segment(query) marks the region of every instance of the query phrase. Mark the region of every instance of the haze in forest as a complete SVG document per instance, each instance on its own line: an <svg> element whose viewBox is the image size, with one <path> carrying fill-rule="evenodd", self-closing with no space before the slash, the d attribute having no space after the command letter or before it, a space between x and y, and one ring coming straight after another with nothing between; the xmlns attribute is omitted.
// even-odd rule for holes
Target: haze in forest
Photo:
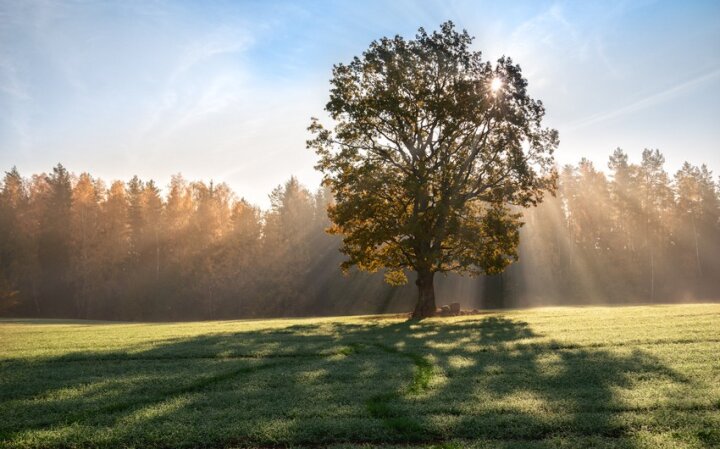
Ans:
<svg viewBox="0 0 720 449"><path fill-rule="evenodd" d="M0 314L7 316L39 316L134 320L174 320L408 312L417 297L413 284L393 288L384 283L382 273L368 274L353 270L345 277L340 272L339 236L328 235L327 205L333 200L328 189L312 189L291 178L271 191L271 207L264 212L245 201L224 184L173 177L164 196L155 182L138 178L110 183L89 174L72 174L60 165L48 173L25 178L15 171L6 172L0 187ZM720 289L720 181L705 167L686 164L672 175L665 170L662 152L645 150L640 160L632 160L619 148L609 155L607 175L586 158L561 169L557 194L523 213L518 261L499 275L470 278L452 275L436 277L437 296L441 304L457 301L466 309L549 305L665 303L717 300Z"/></svg>

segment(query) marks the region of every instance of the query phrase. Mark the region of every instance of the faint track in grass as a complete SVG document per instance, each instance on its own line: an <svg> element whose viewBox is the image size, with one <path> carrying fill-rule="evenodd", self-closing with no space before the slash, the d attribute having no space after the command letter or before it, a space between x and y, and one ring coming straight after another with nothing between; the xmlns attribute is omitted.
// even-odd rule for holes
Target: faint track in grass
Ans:
<svg viewBox="0 0 720 449"><path fill-rule="evenodd" d="M393 403L400 401L404 395L418 395L428 390L435 368L433 364L425 357L416 353L405 351L379 343L373 343L374 346L387 353L401 356L410 359L414 365L413 377L409 385L401 392L396 391L374 395L366 401L366 407L371 416L377 419L381 419L386 427L395 432L405 440L416 442L437 442L435 435L429 434L427 429L420 423L408 417L400 415L393 408Z"/></svg>

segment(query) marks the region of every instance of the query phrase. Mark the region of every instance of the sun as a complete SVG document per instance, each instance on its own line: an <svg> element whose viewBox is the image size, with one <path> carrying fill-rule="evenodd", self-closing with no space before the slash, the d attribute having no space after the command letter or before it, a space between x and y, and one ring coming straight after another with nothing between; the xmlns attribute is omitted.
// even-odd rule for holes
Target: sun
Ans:
<svg viewBox="0 0 720 449"><path fill-rule="evenodd" d="M499 91L502 87L503 83L501 79L496 77L492 79L490 87L492 92L495 93Z"/></svg>

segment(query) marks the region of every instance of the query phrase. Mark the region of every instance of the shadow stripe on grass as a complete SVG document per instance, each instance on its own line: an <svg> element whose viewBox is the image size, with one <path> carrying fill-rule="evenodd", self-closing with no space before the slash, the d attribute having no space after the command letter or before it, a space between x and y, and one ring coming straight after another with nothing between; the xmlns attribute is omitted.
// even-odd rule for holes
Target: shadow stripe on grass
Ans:
<svg viewBox="0 0 720 449"><path fill-rule="evenodd" d="M437 436L432 434L420 423L410 417L398 415L391 405L406 395L417 395L427 390L434 374L434 365L425 357L416 353L401 351L396 348L377 343L373 343L376 347L387 353L394 354L410 359L415 366L411 383L401 392L391 392L375 395L367 400L366 407L372 417L383 421L383 425L398 435L401 439L409 441L431 441Z"/></svg>
<svg viewBox="0 0 720 449"><path fill-rule="evenodd" d="M63 420L49 420L35 424L35 428L47 428L59 424L81 423L101 413L112 414L122 413L134 409L164 402L170 399L181 395L199 392L210 386L233 378L239 375L254 373L265 369L282 366L282 363L268 363L263 365L251 366L246 366L218 373L213 375L200 378L189 384L170 390L151 398L147 398L117 402L97 409L66 414Z"/></svg>
<svg viewBox="0 0 720 449"><path fill-rule="evenodd" d="M341 348L335 352L317 353L304 353L300 352L281 354L253 354L249 353L241 354L217 355L177 355L169 354L166 356L154 356L150 357L118 354L107 357L102 356L98 357L89 355L78 354L47 360L39 356L36 360L30 359L0 359L0 364L7 365L17 364L48 363L58 364L65 363L90 362L141 361L156 361L160 362L165 361L192 360L220 360L249 359L253 360L270 359L309 358L325 358L340 355L348 355L348 348Z"/></svg>

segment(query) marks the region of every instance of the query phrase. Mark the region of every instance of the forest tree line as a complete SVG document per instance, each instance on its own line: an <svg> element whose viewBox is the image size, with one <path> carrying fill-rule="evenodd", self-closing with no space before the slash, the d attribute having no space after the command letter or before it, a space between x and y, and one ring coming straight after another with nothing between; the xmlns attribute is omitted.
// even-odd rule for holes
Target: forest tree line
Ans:
<svg viewBox="0 0 720 449"><path fill-rule="evenodd" d="M107 183L86 173L74 175L58 164L51 172L24 177L15 169L6 172L0 187L0 314L7 316L80 318L132 320L176 320L279 316L323 315L409 311L416 297L412 286L393 287L383 284L382 274L340 273L339 237L326 234L329 223L325 211L332 197L325 188L312 192L293 178L270 193L270 207L266 212L238 197L226 184L190 182L176 174L163 194L155 182L135 178ZM557 192L537 207L525 210L518 261L501 275L471 279L450 276L438 280L439 302L461 301L466 307L491 307L560 304L657 302L720 298L720 188L708 167L685 164L672 176L666 171L662 154L656 150L645 150L640 161L632 162L620 148L611 155L606 172L586 160L561 168Z"/></svg>
<svg viewBox="0 0 720 449"><path fill-rule="evenodd" d="M501 292L492 296L504 299L503 305L530 305L536 303L621 303L709 300L720 298L720 189L706 165L694 166L686 162L672 176L664 169L665 159L659 150L644 150L638 163L631 162L625 152L618 148L609 158L607 174L585 158L576 165L561 168L557 195L546 198L537 208L527 210L525 216L526 224L521 232L520 261L502 275ZM499 283L489 282L491 292Z"/></svg>

